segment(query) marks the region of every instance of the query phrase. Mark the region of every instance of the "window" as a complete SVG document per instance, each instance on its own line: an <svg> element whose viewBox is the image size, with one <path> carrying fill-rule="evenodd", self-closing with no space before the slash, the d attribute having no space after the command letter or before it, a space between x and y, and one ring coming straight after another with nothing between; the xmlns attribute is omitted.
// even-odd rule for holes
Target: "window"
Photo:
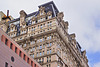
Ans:
<svg viewBox="0 0 100 67"><path fill-rule="evenodd" d="M40 39L40 42L42 42L42 39Z"/></svg>
<svg viewBox="0 0 100 67"><path fill-rule="evenodd" d="M31 66L33 66L33 61L31 61Z"/></svg>
<svg viewBox="0 0 100 67"><path fill-rule="evenodd" d="M37 58L38 56L38 51L37 53Z"/></svg>
<svg viewBox="0 0 100 67"><path fill-rule="evenodd" d="M25 42L24 47L26 47L26 43Z"/></svg>
<svg viewBox="0 0 100 67"><path fill-rule="evenodd" d="M37 49L39 49L39 46L37 46Z"/></svg>
<svg viewBox="0 0 100 67"><path fill-rule="evenodd" d="M12 49L12 44L13 46L12 42L10 45L10 49Z"/></svg>
<svg viewBox="0 0 100 67"><path fill-rule="evenodd" d="M50 46L52 46L52 43L50 43Z"/></svg>
<svg viewBox="0 0 100 67"><path fill-rule="evenodd" d="M40 57L42 55L41 51L40 53Z"/></svg>
<svg viewBox="0 0 100 67"><path fill-rule="evenodd" d="M35 24L35 21L33 21L32 24Z"/></svg>
<svg viewBox="0 0 100 67"><path fill-rule="evenodd" d="M34 59L34 55L33 53L33 57Z"/></svg>
<svg viewBox="0 0 100 67"><path fill-rule="evenodd" d="M40 27L42 30L42 25Z"/></svg>
<svg viewBox="0 0 100 67"><path fill-rule="evenodd" d="M44 58L42 58L42 64L44 62Z"/></svg>
<svg viewBox="0 0 100 67"><path fill-rule="evenodd" d="M49 23L51 27L52 23L52 22Z"/></svg>
<svg viewBox="0 0 100 67"><path fill-rule="evenodd" d="M43 21L45 21L45 18L43 18Z"/></svg>
<svg viewBox="0 0 100 67"><path fill-rule="evenodd" d="M8 63L6 61L5 63L5 67L8 67Z"/></svg>
<svg viewBox="0 0 100 67"><path fill-rule="evenodd" d="M23 58L25 61L25 55L26 57L25 53Z"/></svg>
<svg viewBox="0 0 100 67"><path fill-rule="evenodd" d="M50 55L51 53L51 48L50 50Z"/></svg>
<svg viewBox="0 0 100 67"><path fill-rule="evenodd" d="M47 37L47 40L49 40L49 37Z"/></svg>
<svg viewBox="0 0 100 67"><path fill-rule="evenodd" d="M35 32L35 28L34 26L34 30Z"/></svg>
<svg viewBox="0 0 100 67"><path fill-rule="evenodd" d="M32 30L33 32L33 28L32 26Z"/></svg>
<svg viewBox="0 0 100 67"><path fill-rule="evenodd" d="M47 50L47 54L49 54L49 50Z"/></svg>
<svg viewBox="0 0 100 67"><path fill-rule="evenodd" d="M29 57L27 60L27 63L29 63Z"/></svg>
<svg viewBox="0 0 100 67"><path fill-rule="evenodd" d="M44 56L44 52L43 50L43 54Z"/></svg>
<svg viewBox="0 0 100 67"><path fill-rule="evenodd" d="M21 52L20 50L19 55L21 58Z"/></svg>
<svg viewBox="0 0 100 67"><path fill-rule="evenodd" d="M48 19L51 19L52 16L50 15L49 14Z"/></svg>
<svg viewBox="0 0 100 67"><path fill-rule="evenodd" d="M34 66L36 67L36 63Z"/></svg>
<svg viewBox="0 0 100 67"><path fill-rule="evenodd" d="M41 57L39 60L39 63L41 63Z"/></svg>
<svg viewBox="0 0 100 67"><path fill-rule="evenodd" d="M30 50L32 53L32 48Z"/></svg>
<svg viewBox="0 0 100 67"><path fill-rule="evenodd" d="M49 47L49 43L48 42L47 47Z"/></svg>
<svg viewBox="0 0 100 67"><path fill-rule="evenodd" d="M33 51L35 51L35 47L33 47Z"/></svg>
<svg viewBox="0 0 100 67"><path fill-rule="evenodd" d="M15 53L17 53L17 47L15 47Z"/></svg>
<svg viewBox="0 0 100 67"><path fill-rule="evenodd" d="M49 58L49 63L51 60L51 55Z"/></svg>
<svg viewBox="0 0 100 67"><path fill-rule="evenodd" d="M51 67L50 63L49 66L50 67Z"/></svg>
<svg viewBox="0 0 100 67"><path fill-rule="evenodd" d="M43 36L43 41L45 41L44 37Z"/></svg>
<svg viewBox="0 0 100 67"><path fill-rule="evenodd" d="M43 44L43 48L45 48L45 44Z"/></svg>
<svg viewBox="0 0 100 67"><path fill-rule="evenodd" d="M48 25L49 28L49 21L47 25Z"/></svg>
<svg viewBox="0 0 100 67"><path fill-rule="evenodd" d="M5 45L7 45L8 39L5 40Z"/></svg>
<svg viewBox="0 0 100 67"><path fill-rule="evenodd" d="M47 58L47 63L48 61L48 56Z"/></svg>
<svg viewBox="0 0 100 67"><path fill-rule="evenodd" d="M46 66L48 67L48 65Z"/></svg>
<svg viewBox="0 0 100 67"><path fill-rule="evenodd" d="M42 45L40 45L40 49L42 49Z"/></svg>
<svg viewBox="0 0 100 67"><path fill-rule="evenodd" d="M56 67L61 67L59 65Z"/></svg>
<svg viewBox="0 0 100 67"><path fill-rule="evenodd" d="M51 35L50 38L51 40Z"/></svg>

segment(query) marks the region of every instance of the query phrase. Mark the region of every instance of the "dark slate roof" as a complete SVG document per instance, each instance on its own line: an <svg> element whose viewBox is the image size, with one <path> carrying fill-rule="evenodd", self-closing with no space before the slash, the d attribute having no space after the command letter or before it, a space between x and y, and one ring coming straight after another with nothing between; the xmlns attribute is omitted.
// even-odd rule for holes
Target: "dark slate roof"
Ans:
<svg viewBox="0 0 100 67"><path fill-rule="evenodd" d="M38 5L39 9L41 6L44 7L45 7L45 12L47 13L49 11L53 12L52 13L52 17L56 17L57 13L59 12L53 1L46 3L39 6ZM10 23L13 23L18 21L19 23L20 21L19 22L20 18L17 18L8 22L9 24L9 28L8 26L7 34L10 30ZM39 13L39 11L34 12L29 14L27 14L26 18L33 16L37 16ZM20 35L20 25L19 24L20 23L16 24L17 32L17 36ZM30 19L29 19L26 25L29 26L27 25L31 25L31 23ZM56 14L56 15L55 16L55 14Z"/></svg>
<svg viewBox="0 0 100 67"><path fill-rule="evenodd" d="M42 7L40 6L45 7L46 12L51 11L53 12L53 17L55 17L54 12L56 13L56 16L59 11L55 5L53 1L50 1L50 2L43 4L37 7L41 8L39 7ZM54 10L53 11L53 9L54 9Z"/></svg>

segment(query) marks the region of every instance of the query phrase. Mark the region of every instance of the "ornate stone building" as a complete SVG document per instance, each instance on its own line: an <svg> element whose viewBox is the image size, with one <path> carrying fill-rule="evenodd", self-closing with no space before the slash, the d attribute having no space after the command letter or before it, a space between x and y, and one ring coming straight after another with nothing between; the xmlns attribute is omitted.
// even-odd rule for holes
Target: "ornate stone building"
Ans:
<svg viewBox="0 0 100 67"><path fill-rule="evenodd" d="M52 0L51 2L49 2L39 6L39 10L30 14L28 14L23 10L20 11L20 17L16 19L9 21L9 26L7 28L6 33L15 41L29 54L39 63L44 67L89 67L88 64L88 60L86 56L86 51L81 51L81 47L77 41L76 42L75 36L76 38L75 34L69 34L68 31L68 22L63 20L64 15L63 12L59 12L59 11L53 2Z"/></svg>

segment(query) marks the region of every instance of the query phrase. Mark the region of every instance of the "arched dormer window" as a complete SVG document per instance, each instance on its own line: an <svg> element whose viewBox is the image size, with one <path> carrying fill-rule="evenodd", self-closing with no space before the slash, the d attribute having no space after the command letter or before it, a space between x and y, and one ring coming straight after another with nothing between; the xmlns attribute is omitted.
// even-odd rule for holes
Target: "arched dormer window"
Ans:
<svg viewBox="0 0 100 67"><path fill-rule="evenodd" d="M36 23L35 19L36 21L36 17L32 17L31 22L32 20L32 24L35 24Z"/></svg>
<svg viewBox="0 0 100 67"><path fill-rule="evenodd" d="M10 31L13 32L15 30L15 26L16 25L12 24L11 25Z"/></svg>
<svg viewBox="0 0 100 67"><path fill-rule="evenodd" d="M52 18L52 12L50 10L47 14L47 18L50 19Z"/></svg>
<svg viewBox="0 0 100 67"><path fill-rule="evenodd" d="M26 26L26 22L23 22L22 25L23 28L27 27Z"/></svg>

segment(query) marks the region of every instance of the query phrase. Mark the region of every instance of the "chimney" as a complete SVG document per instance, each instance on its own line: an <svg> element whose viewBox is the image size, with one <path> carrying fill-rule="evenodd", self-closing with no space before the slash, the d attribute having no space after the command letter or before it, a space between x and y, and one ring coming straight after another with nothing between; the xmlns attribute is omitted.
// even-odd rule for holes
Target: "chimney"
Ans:
<svg viewBox="0 0 100 67"><path fill-rule="evenodd" d="M9 10L7 10L7 18L9 15Z"/></svg>

